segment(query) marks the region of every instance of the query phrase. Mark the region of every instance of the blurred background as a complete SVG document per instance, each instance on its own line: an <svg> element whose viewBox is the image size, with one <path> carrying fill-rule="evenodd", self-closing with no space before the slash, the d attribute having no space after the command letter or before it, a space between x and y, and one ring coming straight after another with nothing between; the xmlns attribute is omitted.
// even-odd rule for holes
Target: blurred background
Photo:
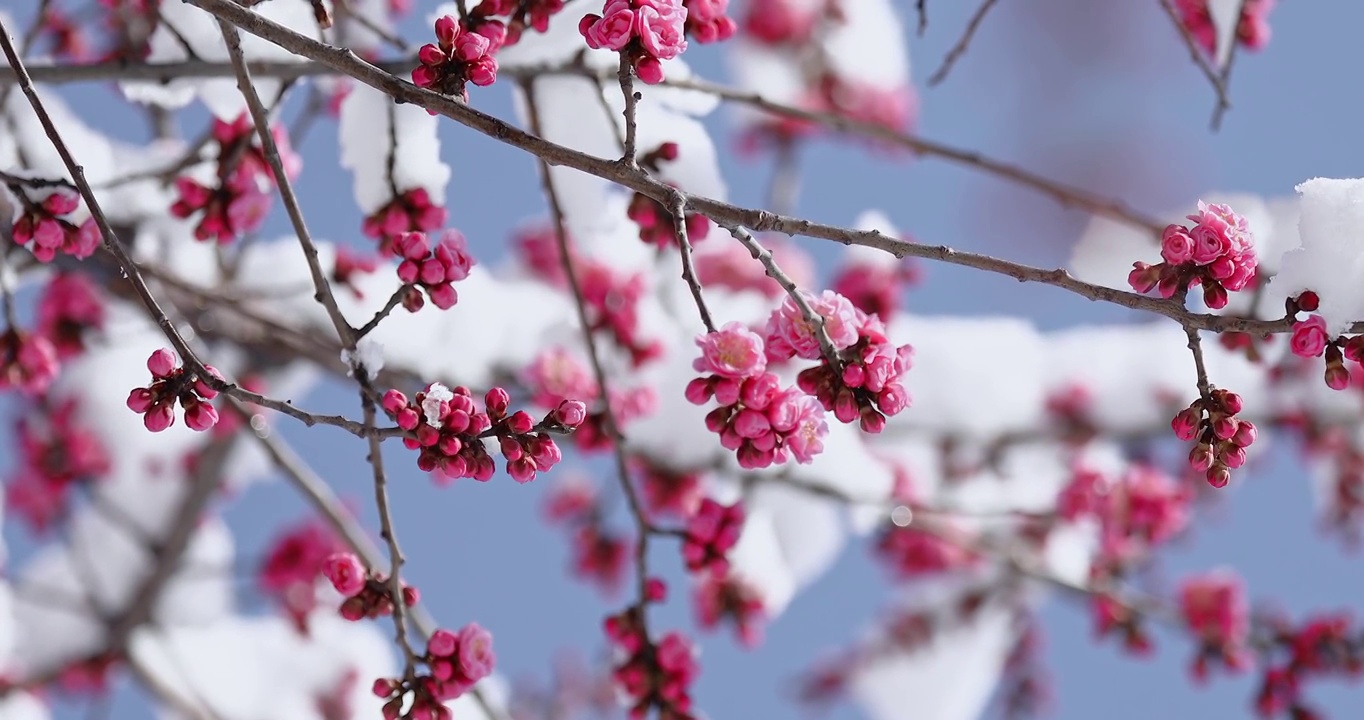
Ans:
<svg viewBox="0 0 1364 720"><path fill-rule="evenodd" d="M913 38L914 3L904 0L899 8L909 33L923 137L982 152L1126 203L1148 214L1190 210L1202 192L1235 190L1279 197L1307 178L1364 175L1364 103L1355 69L1364 66L1364 4L1283 1L1270 17L1274 37L1261 53L1238 52L1230 88L1232 106L1217 133L1209 129L1216 96L1156 1L1000 0L943 85L922 86L961 33L976 4L929 0L927 34ZM409 561L407 573L433 612L451 627L474 619L494 632L499 671L512 678L548 677L556 652L574 649L593 657L602 650L601 619L625 603L569 578L564 533L539 517L545 494L561 472L529 484L460 482L441 490L396 453L389 461L398 526ZM1034 193L944 162L888 157L856 142L825 138L801 147L798 215L847 226L865 209L879 209L917 241L994 254L1046 267L1063 265L1088 218ZM1318 532L1309 478L1286 443L1250 472L1241 472L1222 503L1200 515L1192 536L1166 553L1159 571L1169 577L1229 564L1244 576L1256 603L1271 603L1294 614L1354 607L1364 587L1358 556ZM846 644L888 603L890 585L862 542L852 544L833 570L796 598L755 651L740 649L727 632L700 636L702 672L694 696L708 718L797 718L808 711L795 701L796 678L825 650ZM1194 686L1186 671L1194 650L1183 638L1160 634L1153 658L1133 660L1111 642L1096 644L1087 606L1057 597L1043 608L1044 650L1055 700L1049 715L1058 720L1249 717L1254 677L1214 678L1207 687ZM512 229L546 214L532 158L446 121L442 124L444 152L454 171L447 199L451 224L465 233L481 263L494 264L505 254ZM1142 318L1055 290L925 263L926 278L906 300L910 313L1027 316L1044 330L1091 322L1132 322ZM296 186L315 236L363 247L349 173L338 166L335 122L327 118L298 149L305 166ZM275 536L309 512L288 485L257 485L227 505L226 517L236 532L242 607L269 610L254 594L254 573ZM375 527L363 446L341 432L283 422L276 427ZM708 118L734 203L763 206L772 169L770 156L740 154L726 108ZM87 121L129 141L147 139L144 118L108 84L82 84L61 91ZM675 546L658 542L653 567L674 582L676 598L655 614L654 628L693 627ZM135 689L121 688L108 708L58 703L63 716L145 717L150 710ZM1357 717L1358 697L1347 688L1322 685L1311 698L1335 718ZM692 46L685 58L703 77L726 80L725 46ZM297 399L320 412L354 413L353 392L327 383L313 397ZM472 89L472 105L503 118L514 118L508 86ZM426 38L431 0L417 0L402 29L405 38ZM33 548L17 523L4 524L13 568ZM201 109L180 114L184 135L195 136L208 118ZM843 248L802 241L829 268ZM859 708L845 702L827 709L827 718L864 718ZM287 219L276 207L265 236L289 234ZM19 0L18 19L26 23L35 3ZM904 720L919 717L907 696Z"/></svg>

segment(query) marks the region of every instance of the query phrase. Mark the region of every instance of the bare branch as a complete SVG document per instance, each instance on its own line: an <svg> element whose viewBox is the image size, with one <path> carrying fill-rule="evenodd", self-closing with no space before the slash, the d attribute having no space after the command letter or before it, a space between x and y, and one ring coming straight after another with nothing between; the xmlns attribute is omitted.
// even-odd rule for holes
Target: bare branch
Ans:
<svg viewBox="0 0 1364 720"><path fill-rule="evenodd" d="M542 160L539 164L542 187L551 210L561 265L573 296L578 320L602 404L603 428L611 443L617 478L628 503L638 534L636 542L637 598L642 618L646 599L646 583L648 575L647 555L649 538L652 528L630 476L626 453L626 442L611 404L608 377L587 311L587 306L573 259L563 212L549 169L549 164ZM540 133L540 115L530 83L526 81L529 122L533 132Z"/></svg>
<svg viewBox="0 0 1364 720"><path fill-rule="evenodd" d="M236 73L238 87L248 106L256 128L256 132L307 262L316 291L315 298L326 310L343 345L352 351L355 346L355 332L338 307L325 272L321 268L316 246L307 227L298 201L283 165L278 148L270 129L270 120L250 77L241 46L240 35L237 29L220 19L218 23Z"/></svg>
<svg viewBox="0 0 1364 720"><path fill-rule="evenodd" d="M939 68L928 78L927 84L934 87L944 81L954 65L967 50L972 39L986 16L998 0L983 0L968 22L963 34L947 54Z"/></svg>
<svg viewBox="0 0 1364 720"><path fill-rule="evenodd" d="M621 162L626 166L632 168L636 167L637 137L637 104L639 97L633 86L633 68L626 52L621 52L617 74L624 101L624 108L623 113L625 121L624 146Z"/></svg>
<svg viewBox="0 0 1364 720"><path fill-rule="evenodd" d="M715 324L704 299L702 287L695 270L692 245L688 235L685 212L685 196L677 192L670 207L670 211L673 217L675 234L678 243L682 266L682 277L686 283L693 297L704 326L708 332L715 332Z"/></svg>
<svg viewBox="0 0 1364 720"><path fill-rule="evenodd" d="M1181 36L1195 64L1205 76L1215 91L1217 103L1213 118L1213 127L1216 129L1225 110L1231 106L1224 76L1216 70L1199 45L1197 40L1181 18L1172 0L1159 0L1161 6Z"/></svg>

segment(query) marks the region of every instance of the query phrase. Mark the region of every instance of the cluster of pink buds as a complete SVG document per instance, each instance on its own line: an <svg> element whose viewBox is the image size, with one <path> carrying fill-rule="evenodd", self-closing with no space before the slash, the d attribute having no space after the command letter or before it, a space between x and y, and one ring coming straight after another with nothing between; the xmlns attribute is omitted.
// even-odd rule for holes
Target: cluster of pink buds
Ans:
<svg viewBox="0 0 1364 720"><path fill-rule="evenodd" d="M128 395L127 406L133 411L143 415L146 428L153 432L161 432L172 426L175 419L174 405L178 401L184 410L186 426L195 431L205 431L216 425L219 419L218 411L209 403L219 394L204 379L188 368L178 367L174 353L164 348L151 353L146 365L154 379L149 386L136 388ZM213 366L204 366L205 371L220 383L224 379Z"/></svg>
<svg viewBox="0 0 1364 720"><path fill-rule="evenodd" d="M413 286L403 298L403 305L409 312L416 312L424 306L424 301L417 287L423 289L434 305L443 310L453 307L458 302L458 295L452 283L466 279L476 262L469 252L465 237L458 230L446 229L433 249L425 233L409 232L398 236L393 243L394 253L403 258L397 269L398 278L404 283Z"/></svg>
<svg viewBox="0 0 1364 720"><path fill-rule="evenodd" d="M337 285L347 287L357 299L364 299L364 294L356 283L357 275L373 273L378 269L378 259L372 256L358 254L348 248L338 246L336 252L333 269L328 280Z"/></svg>
<svg viewBox="0 0 1364 720"><path fill-rule="evenodd" d="M394 607L390 581L380 573L371 573L354 554L347 552L338 552L330 555L323 561L321 572L330 582L335 590L345 598L339 609L340 615L347 620L356 621L390 615ZM420 601L419 591L403 582L401 587L402 603L409 608Z"/></svg>
<svg viewBox="0 0 1364 720"><path fill-rule="evenodd" d="M343 549L340 540L322 522L311 520L291 528L273 542L258 572L257 581L262 591L282 605L286 614L300 632L306 633L306 617L317 605L316 581L329 558Z"/></svg>
<svg viewBox="0 0 1364 720"><path fill-rule="evenodd" d="M1272 618L1269 623L1274 660L1266 669L1255 701L1256 713L1263 718L1283 717L1293 720L1323 720L1324 716L1307 705L1302 696L1309 680L1333 677L1355 681L1364 674L1364 638L1348 611L1312 617L1300 626L1295 626L1283 618Z"/></svg>
<svg viewBox="0 0 1364 720"><path fill-rule="evenodd" d="M643 273L622 274L607 263L584 258L576 266L583 300L589 307L589 325L593 331L604 330L609 333L614 343L629 354L633 365L637 367L660 356L664 352L661 341L641 337L638 310L647 288L647 276Z"/></svg>
<svg viewBox="0 0 1364 720"><path fill-rule="evenodd" d="M1277 0L1246 0L1240 4L1241 10L1234 37L1235 41L1251 51L1260 50L1268 44L1271 34L1268 17ZM1175 4L1183 24L1197 42L1200 48L1210 56L1216 55L1217 29L1212 17L1209 0L1176 0Z"/></svg>
<svg viewBox="0 0 1364 720"><path fill-rule="evenodd" d="M1229 573L1214 572L1189 578L1182 583L1180 591L1180 606L1185 624L1201 643L1192 668L1192 674L1198 681L1207 678L1209 662L1217 663L1236 673L1249 667L1252 657L1249 647L1250 623L1250 611L1243 584L1238 577Z"/></svg>
<svg viewBox="0 0 1364 720"><path fill-rule="evenodd" d="M727 575L729 568L728 552L737 544L742 533L746 514L741 502L727 507L710 498L703 498L692 518L688 520L682 545L682 553L687 569L692 572L709 572L720 575Z"/></svg>
<svg viewBox="0 0 1364 720"><path fill-rule="evenodd" d="M713 398L721 405L706 415L707 428L720 435L722 446L736 452L740 466L748 469L765 468L785 461L791 456L806 465L823 449L823 439L828 430L823 411L816 399L795 388L781 389L779 377L767 370L762 338L737 322L731 322L720 330L699 336L696 341L702 350L702 356L694 361L694 369L708 375L694 379L686 387L686 397L692 404L703 405Z"/></svg>
<svg viewBox="0 0 1364 720"><path fill-rule="evenodd" d="M462 22L450 16L442 16L435 21L436 44L424 44L418 52L419 66L412 71L412 80L415 85L468 102L466 83L484 86L492 85L497 79L498 64L494 55L502 45L506 31L500 23L486 23L472 30Z"/></svg>
<svg viewBox="0 0 1364 720"><path fill-rule="evenodd" d="M1128 279L1130 286L1138 293L1147 293L1154 289L1163 297L1172 298L1197 285L1202 286L1204 304L1213 309L1222 309L1228 304L1228 292L1242 290L1255 281L1258 263L1252 235L1245 219L1224 204L1209 204L1199 201L1197 213L1186 217L1195 224L1189 228L1172 223L1163 231L1161 255L1164 262L1153 265L1136 261Z"/></svg>
<svg viewBox="0 0 1364 720"><path fill-rule="evenodd" d="M406 232L432 232L441 228L447 220L447 212L444 207L433 203L428 191L423 188L416 188L402 193L371 215L364 219L362 229L364 236L380 241L380 251L386 253L393 252L392 239Z"/></svg>
<svg viewBox="0 0 1364 720"><path fill-rule="evenodd" d="M0 333L0 390L17 389L29 394L36 395L45 392L57 375L59 367L57 352L51 341L41 335L27 333L13 326Z"/></svg>
<svg viewBox="0 0 1364 720"><path fill-rule="evenodd" d="M452 720L452 712L445 703L461 696L493 672L495 664L491 633L475 623L470 623L456 633L443 629L436 630L428 641L426 654L420 659L429 667L429 673L411 678L380 678L373 683L372 691L375 696L387 700L382 710L385 720L397 720L401 717L416 720ZM410 707L406 707L411 694Z"/></svg>
<svg viewBox="0 0 1364 720"><path fill-rule="evenodd" d="M979 556L971 551L961 542L955 542L912 526L902 526L888 522L881 532L874 547L875 554L897 579L911 579L939 574L968 567L979 561Z"/></svg>
<svg viewBox="0 0 1364 720"><path fill-rule="evenodd" d="M76 356L84 352L88 333L103 329L105 310L98 290L85 274L64 272L54 276L45 287L38 300L37 317L38 332L50 340L59 358L64 359Z"/></svg>
<svg viewBox="0 0 1364 720"><path fill-rule="evenodd" d="M578 399L591 404L588 414L572 436L574 442L582 451L605 450L612 448L612 440L606 429L606 407L599 393L599 388L589 369L576 355L561 347L554 347L541 352L521 374L527 388L532 393L532 402L541 407L552 408L569 399ZM613 386L609 388L609 403L617 424L622 427L635 419L649 415L656 410L658 400L656 392L650 385L627 388Z"/></svg>
<svg viewBox="0 0 1364 720"><path fill-rule="evenodd" d="M259 230L271 206L271 196L261 189L255 177L239 170L223 179L217 187L208 187L187 176L177 177L175 182L178 198L171 208L171 214L178 218L186 218L202 213L193 235L200 241L215 240L221 244L229 244L238 237Z"/></svg>
<svg viewBox="0 0 1364 720"><path fill-rule="evenodd" d="M485 23L495 23L505 26L505 46L517 43L527 26L541 34L548 30L550 19L564 8L566 0L484 0L481 4L469 12L469 25L477 30ZM495 19L496 15L508 18L505 22Z"/></svg>
<svg viewBox="0 0 1364 720"><path fill-rule="evenodd" d="M54 406L45 398L26 411L16 423L19 461L5 485L6 508L22 517L35 532L45 532L66 510L71 489L103 477L111 468L111 460L99 436L80 423L77 402L68 400Z"/></svg>
<svg viewBox="0 0 1364 720"><path fill-rule="evenodd" d="M820 16L834 4L828 0L818 2L807 2L799 0L750 0L746 5L747 12L742 19L741 26L745 35L762 44L772 46L800 46L809 42Z"/></svg>
<svg viewBox="0 0 1364 720"><path fill-rule="evenodd" d="M85 35L81 30L81 26L73 17L53 6L47 6L43 12L40 26L42 35L51 40L51 55L78 64L82 64L91 60L92 50Z"/></svg>
<svg viewBox="0 0 1364 720"><path fill-rule="evenodd" d="M676 219L670 210L644 194L636 192L627 207L627 216L639 226L639 236L641 240L660 249L678 246ZM654 150L641 156L638 162L643 168L655 173L659 172L661 162L672 162L678 158L679 152L677 143L667 141ZM709 218L697 213L685 214L685 228L689 243L695 243L705 239L709 235L710 223Z"/></svg>
<svg viewBox="0 0 1364 720"><path fill-rule="evenodd" d="M633 718L645 718L651 709L657 708L659 720L693 720L691 690L699 671L696 652L691 642L679 632L671 632L663 636L656 645L651 642L646 630L641 606L633 606L620 614L608 617L605 622L605 631L612 643L620 652L622 659L615 667L613 676L618 686L630 698L629 715Z"/></svg>
<svg viewBox="0 0 1364 720"><path fill-rule="evenodd" d="M1154 649L1152 639L1141 614L1120 599L1107 594L1098 594L1093 596L1091 606L1095 624L1095 635L1100 638L1115 634L1120 636L1125 651L1135 656L1148 656Z"/></svg>
<svg viewBox="0 0 1364 720"><path fill-rule="evenodd" d="M93 218L88 217L78 225L69 216L78 209L80 197L73 189L62 187L54 191L40 202L29 201L19 188L15 190L21 199L24 210L14 222L12 236L16 244L28 247L36 259L44 263L52 262L59 252L81 259L91 256L100 245L101 234Z"/></svg>
<svg viewBox="0 0 1364 720"><path fill-rule="evenodd" d="M850 423L856 420L865 432L880 433L888 417L896 415L909 406L909 396L902 384L904 374L911 368L912 347L908 345L894 346L886 335L884 324L879 318L858 310L848 299L832 291L826 291L819 297L803 296L809 307L823 319L823 331L837 356L831 358L824 355L816 329L805 317L794 299L788 296L769 318L765 332L766 353L771 362L797 357L820 361L819 365L801 371L796 379L800 389L812 395L841 422Z"/></svg>
<svg viewBox="0 0 1364 720"><path fill-rule="evenodd" d="M1296 322L1292 329L1290 348L1293 354L1305 358L1319 357L1325 354L1325 367L1324 378L1326 385L1336 390L1343 390L1351 386L1352 374L1346 363L1347 359L1357 364L1364 363L1364 336L1360 335L1347 338L1342 336L1332 338L1328 332L1325 319L1319 315L1312 315L1305 320ZM1303 293L1311 296L1312 309L1315 309L1316 295L1311 293ZM1301 296L1297 301L1302 304Z"/></svg>
<svg viewBox="0 0 1364 720"><path fill-rule="evenodd" d="M505 389L496 386L485 394L483 410L479 410L468 388L460 386L453 390L434 382L410 400L398 390L390 390L382 397L383 408L408 435L403 440L408 449L419 450L418 467L424 471L435 472L448 479L471 478L480 481L489 481L496 470L484 444L485 438L496 438L506 461L507 472L518 483L532 482L538 472L547 471L559 462L563 455L550 434L566 434L581 424L587 414L582 401L566 400L537 423L524 410L508 414L510 397Z"/></svg>
<svg viewBox="0 0 1364 720"><path fill-rule="evenodd" d="M660 61L673 59L686 50L685 26L689 11L680 0L606 0L602 15L588 14L579 22L579 31L592 49L606 49L623 53L641 81L651 85L663 82L664 74Z"/></svg>
<svg viewBox="0 0 1364 720"><path fill-rule="evenodd" d="M763 597L758 590L738 577L711 573L702 577L696 589L693 603L699 627L704 630L713 630L724 621L728 620L732 625L743 647L753 648L761 644L763 636L763 624L766 618L766 608Z"/></svg>
<svg viewBox="0 0 1364 720"><path fill-rule="evenodd" d="M727 15L729 0L682 0L687 12L685 28L688 35L703 44L724 41L733 36L737 28L737 23Z"/></svg>
<svg viewBox="0 0 1364 720"><path fill-rule="evenodd" d="M213 239L222 244L230 243L237 237L257 230L263 223L271 203L271 196L265 189L274 185L276 178L262 150L254 144L255 133L251 118L245 112L231 123L215 119L212 129L212 136L218 148L215 186L206 186L188 176L177 177L175 183L179 198L171 207L171 214L178 218L187 218L202 214L194 232L196 239L203 241ZM286 175L294 178L301 166L301 161L289 146L287 132L277 124L271 130Z"/></svg>
<svg viewBox="0 0 1364 720"><path fill-rule="evenodd" d="M610 264L582 254L576 250L570 238L568 254L577 273L582 298L588 309L588 323L591 330L608 332L613 342L630 355L633 365L637 367L660 356L664 350L661 341L640 336L638 307L647 290L648 276L641 272L623 274ZM516 249L527 270L544 283L565 290L568 284L560 254L557 235L551 228L537 227L519 231L515 239Z"/></svg>
<svg viewBox="0 0 1364 720"><path fill-rule="evenodd" d="M1189 455L1189 464L1195 471L1206 472L1207 483L1216 488L1226 487L1230 479L1231 470L1245 464L1246 448L1253 444L1257 435L1257 428L1252 422L1235 417L1242 410L1242 399L1235 393L1220 389L1212 389L1209 394L1196 400L1187 408L1176 415L1172 422L1172 430L1182 441L1197 440Z"/></svg>
<svg viewBox="0 0 1364 720"><path fill-rule="evenodd" d="M840 269L830 284L832 291L847 298L859 310L869 315L875 315L883 322L889 322L901 304L901 297L907 288L919 282L922 274L918 265L910 258L896 259L882 253L887 261L860 259L850 262Z"/></svg>
<svg viewBox="0 0 1364 720"><path fill-rule="evenodd" d="M713 243L695 254L696 275L701 284L706 287L721 287L736 291L756 291L771 299L781 297L785 292L781 285L767 275L760 263L754 262L750 253L739 243ZM799 287L813 281L814 269L811 256L793 242L785 241L778 237L765 237L761 241L772 254L774 260Z"/></svg>
<svg viewBox="0 0 1364 720"><path fill-rule="evenodd" d="M545 518L552 524L564 524L569 531L572 545L571 572L574 576L586 580L607 595L613 595L620 590L628 565L629 547L625 538L609 529L605 523L604 512L595 487L580 478L571 476L554 485L547 497L544 512Z"/></svg>
<svg viewBox="0 0 1364 720"><path fill-rule="evenodd" d="M634 463L645 509L653 516L669 515L679 518L687 518L696 512L702 499L702 488L701 475L694 472L677 471L654 464L645 459L639 458Z"/></svg>

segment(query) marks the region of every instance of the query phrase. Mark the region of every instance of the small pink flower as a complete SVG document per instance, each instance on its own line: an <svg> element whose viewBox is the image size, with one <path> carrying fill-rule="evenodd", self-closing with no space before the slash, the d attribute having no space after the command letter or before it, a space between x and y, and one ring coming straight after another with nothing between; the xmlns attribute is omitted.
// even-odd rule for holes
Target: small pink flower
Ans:
<svg viewBox="0 0 1364 720"><path fill-rule="evenodd" d="M1308 358L1321 356L1331 339L1327 333L1325 319L1319 315L1312 315L1306 320L1295 323L1293 327L1290 344L1291 350L1295 355Z"/></svg>
<svg viewBox="0 0 1364 720"><path fill-rule="evenodd" d="M472 682L476 682L488 676L494 668L495 660L492 644L492 635L485 629L476 623L469 623L459 633L458 651L459 665L465 676Z"/></svg>
<svg viewBox="0 0 1364 720"><path fill-rule="evenodd" d="M737 379L759 375L765 371L767 362L762 338L739 322L729 322L720 330L699 336L695 341L702 351L702 356L693 362L693 369L701 373L708 373Z"/></svg>
<svg viewBox="0 0 1364 720"><path fill-rule="evenodd" d="M660 60L674 59L687 48L684 32L684 28L687 12L686 8L666 2L660 2L657 7L643 6L636 11L634 29L644 47L651 55Z"/></svg>
<svg viewBox="0 0 1364 720"><path fill-rule="evenodd" d="M634 35L635 21L635 13L628 0L610 0L603 10L604 16L589 15L583 18L580 30L591 48L618 51L626 47Z"/></svg>

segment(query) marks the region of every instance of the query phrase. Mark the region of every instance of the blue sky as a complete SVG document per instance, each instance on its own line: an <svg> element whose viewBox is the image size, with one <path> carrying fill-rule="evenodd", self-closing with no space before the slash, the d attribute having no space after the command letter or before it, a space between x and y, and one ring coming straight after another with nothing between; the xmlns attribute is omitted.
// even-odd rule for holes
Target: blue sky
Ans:
<svg viewBox="0 0 1364 720"><path fill-rule="evenodd" d="M1272 15L1274 39L1263 53L1239 55L1230 89L1233 106L1216 134L1208 130L1214 97L1155 1L1122 4L1072 0L1040 0L1034 3L1000 3L943 86L921 89L923 136L993 155L1124 200L1149 213L1180 207L1209 189L1283 195L1310 176L1355 177L1364 171L1364 104L1353 69L1364 66L1364 46L1357 42L1364 4L1285 2ZM410 559L409 573L438 617L455 626L474 619L493 630L502 671L543 675L558 648L601 649L600 618L620 605L565 577L567 550L562 535L539 520L540 504L552 478L521 487L500 476L493 483L434 488L396 447L391 454L398 526ZM886 160L858 145L825 140L803 150L800 215L846 225L867 208L879 208L920 240L1047 265L1060 265L1086 219L1032 192L935 160ZM1272 599L1293 612L1351 607L1363 588L1356 557L1316 533L1307 475L1285 443L1267 464L1246 474L1222 504L1199 518L1193 538L1168 552L1161 573L1167 577L1226 564L1241 570L1256 599ZM821 650L846 643L883 604L887 585L862 546L854 546L770 628L762 648L743 652L724 633L705 639L697 700L712 719L789 717L801 712L790 700L791 681ZM1195 689L1185 675L1191 648L1177 637L1160 636L1154 659L1130 660L1112 645L1092 642L1086 608L1059 598L1043 610L1047 660L1056 689L1056 720L1247 717L1252 685L1249 677ZM454 172L448 196L452 224L464 231L482 259L498 258L511 228L544 212L531 158L448 122L441 133ZM1129 322L1135 316L1051 290L955 268L927 266L927 281L908 298L911 311L930 314L1022 313L1046 329L1099 320ZM337 166L334 123L317 127L300 150L306 165L297 187L315 235L348 243L360 241L348 175ZM363 446L339 432L281 424L282 432L342 493L368 503ZM226 512L239 537L242 569L251 569L276 529L305 512L284 484L255 488ZM973 5L930 1L928 37L913 42L914 77L922 84L957 37ZM137 117L104 89L85 85L65 92L84 113L102 113L108 132L138 137ZM762 205L769 165L724 153L721 161L735 202ZM331 385L308 402L318 409L354 413L353 393ZM504 117L512 117L507 89L474 89L474 105ZM708 77L724 76L723 50L694 47L686 57ZM1342 718L1351 704L1348 692L1324 685L1312 695ZM690 623L681 592L654 622L660 628ZM653 565L679 580L675 547L661 542ZM724 109L711 120L722 151L733 146ZM114 705L114 717L145 717L136 701L126 698ZM834 259L839 248L805 242L821 258ZM862 718L855 707L835 707L832 718ZM284 214L275 212L272 228L287 233ZM409 24L410 37L423 37L421 22ZM433 4L419 0L416 16L422 18Z"/></svg>

